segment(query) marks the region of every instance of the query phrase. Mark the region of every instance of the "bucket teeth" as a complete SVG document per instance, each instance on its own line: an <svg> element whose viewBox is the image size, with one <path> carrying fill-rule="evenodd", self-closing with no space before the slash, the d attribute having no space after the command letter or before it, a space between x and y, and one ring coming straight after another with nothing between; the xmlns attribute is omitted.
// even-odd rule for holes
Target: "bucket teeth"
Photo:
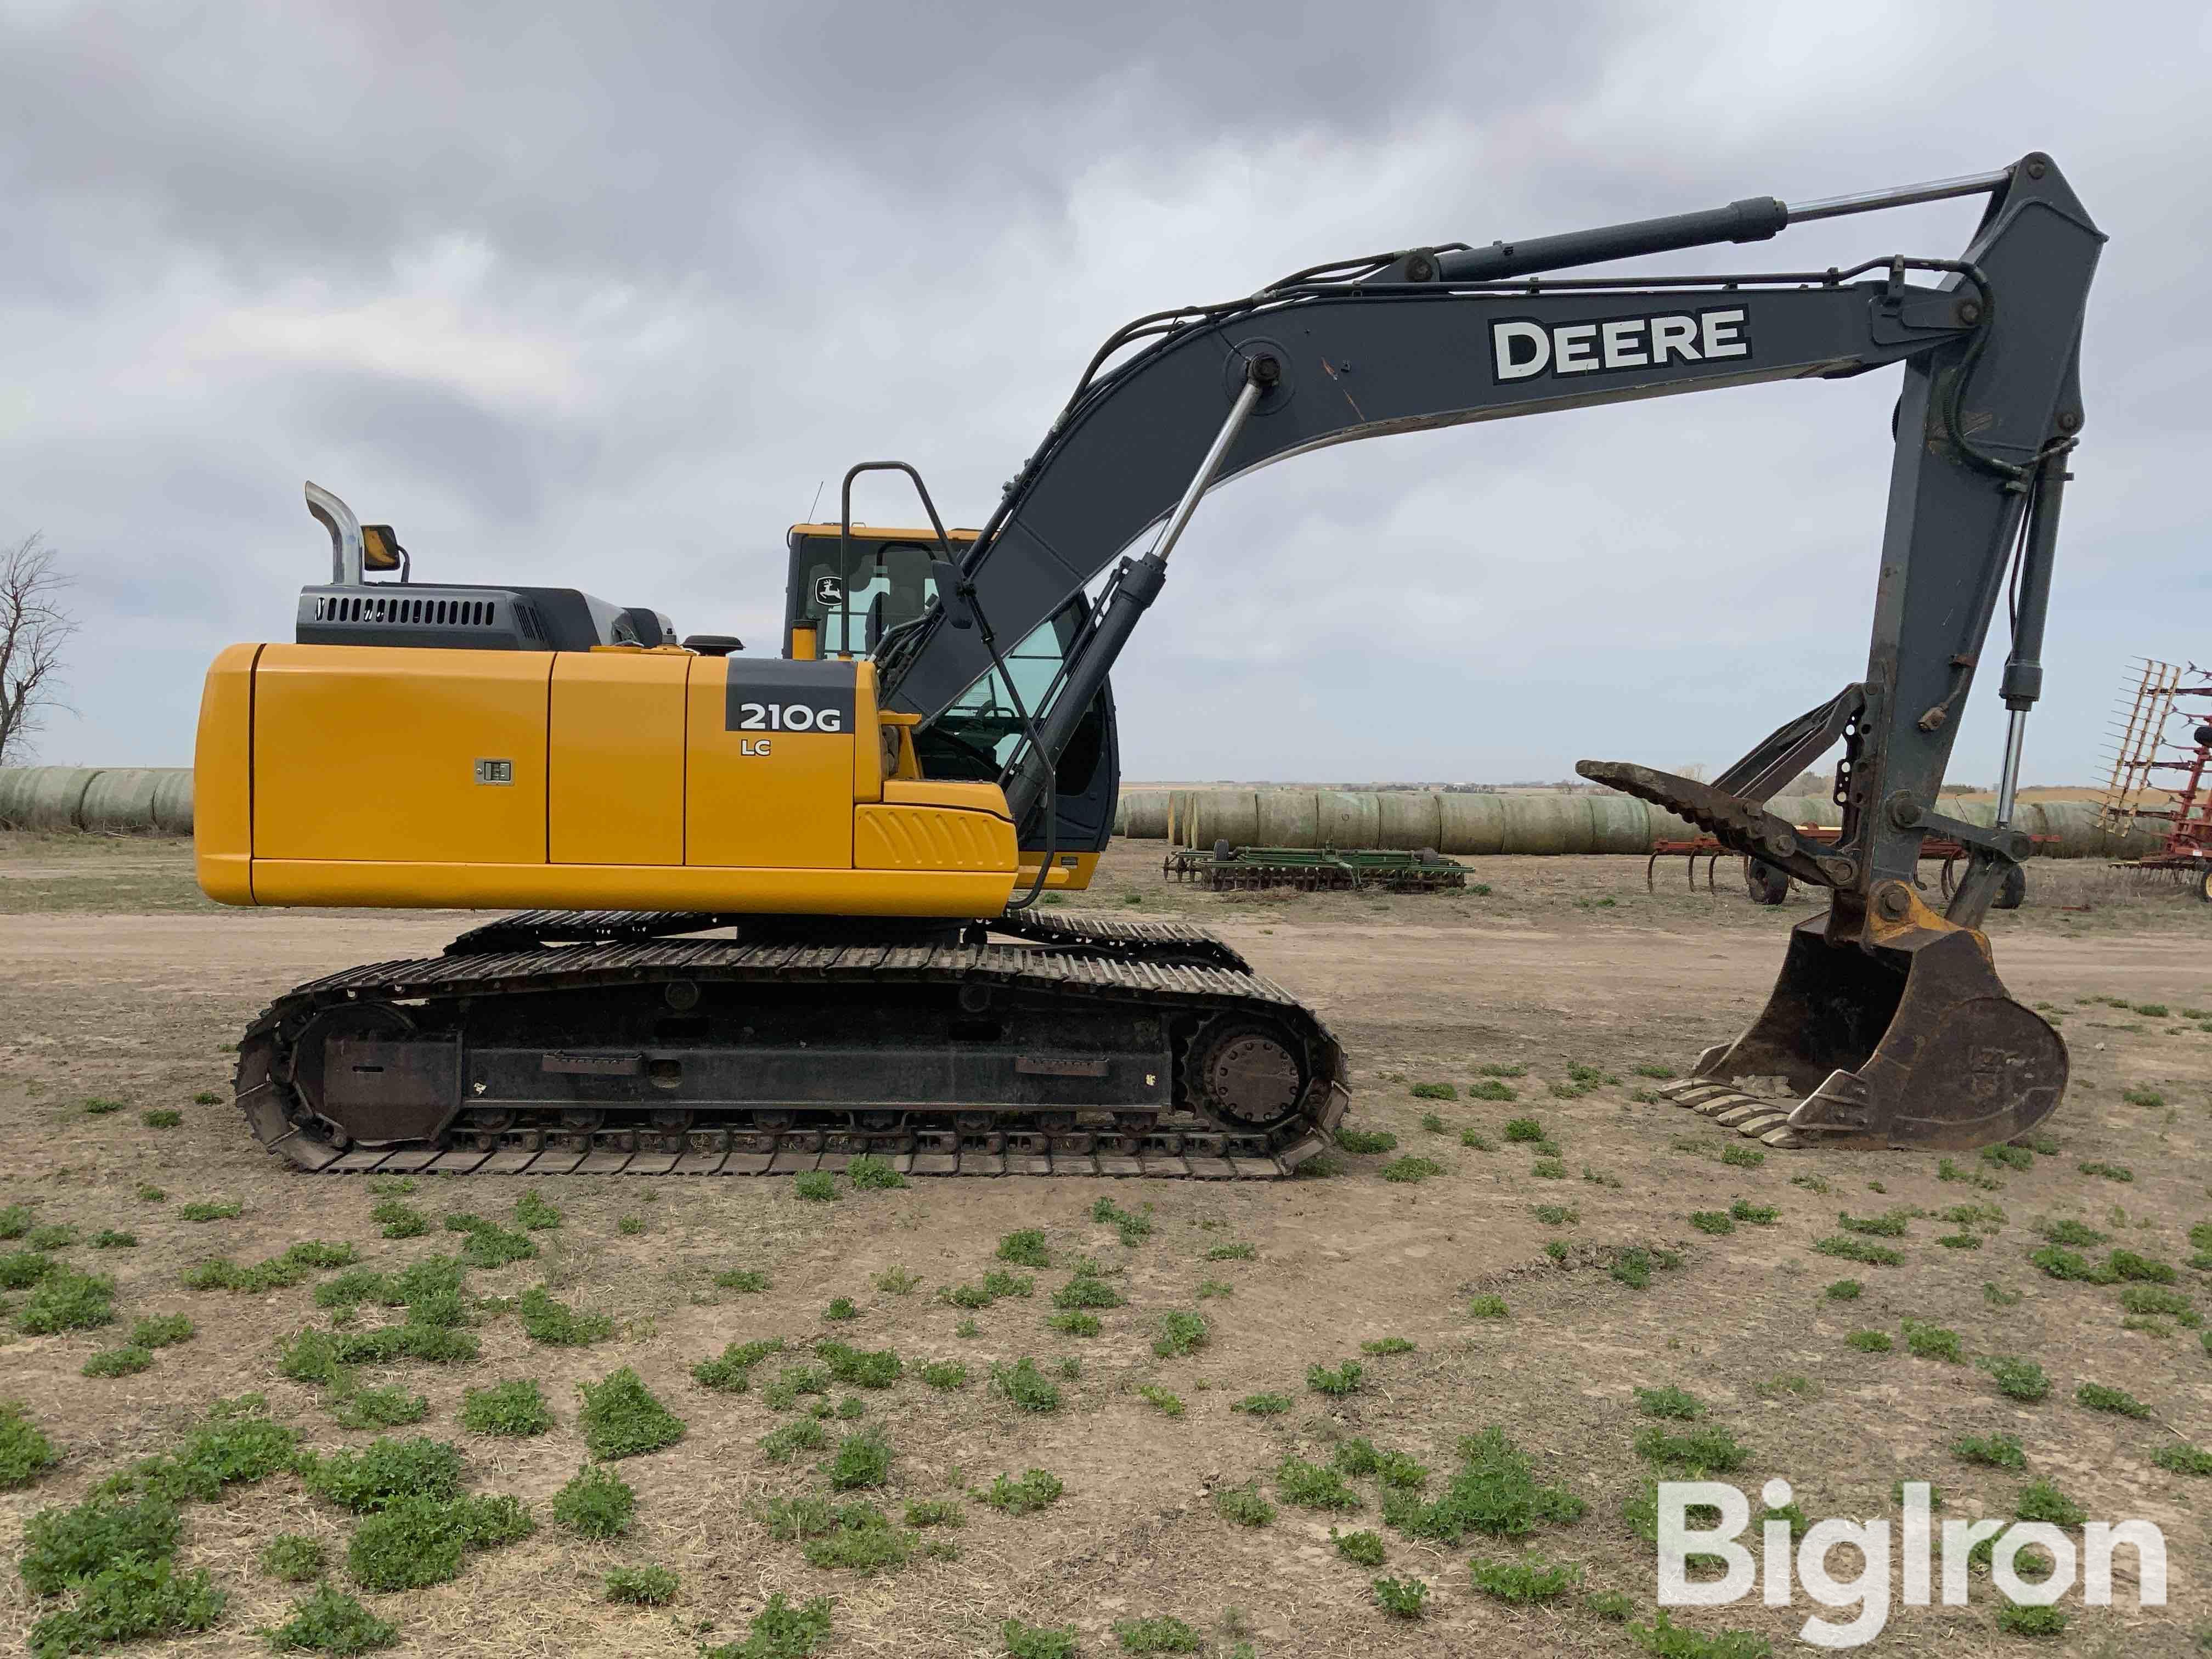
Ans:
<svg viewBox="0 0 2212 1659"><path fill-rule="evenodd" d="M1753 1096L1730 1086L1694 1078L1665 1084L1654 1091L1661 1098L1692 1110L1717 1124L1763 1144L1782 1149L1799 1147L1808 1144L1789 1127L1791 1108L1780 1103Z"/></svg>

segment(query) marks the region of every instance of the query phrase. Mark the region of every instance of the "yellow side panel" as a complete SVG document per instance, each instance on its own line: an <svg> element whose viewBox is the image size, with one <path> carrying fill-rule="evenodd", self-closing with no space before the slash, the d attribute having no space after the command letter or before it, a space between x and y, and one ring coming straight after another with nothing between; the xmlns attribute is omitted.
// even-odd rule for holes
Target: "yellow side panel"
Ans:
<svg viewBox="0 0 2212 1659"><path fill-rule="evenodd" d="M1088 888L1093 877L1099 855L1094 852L1077 854L1056 854L1043 885L1045 890L1081 890ZM1017 890L1025 890L1035 881L1036 871L1034 851L1023 854L1026 861L1018 872L1015 884Z"/></svg>
<svg viewBox="0 0 2212 1659"><path fill-rule="evenodd" d="M851 869L856 728L863 726L868 749L878 744L872 705L872 665L866 665L866 697L856 690L852 719L841 718L835 732L779 727L780 712L793 702L805 707L822 698L815 688L830 665L799 665L775 660L750 663L738 657L690 659L686 737L685 863L690 866L772 869ZM738 676L739 696L732 696L731 676Z"/></svg>
<svg viewBox="0 0 2212 1659"><path fill-rule="evenodd" d="M884 778L884 755L877 700L877 672L873 662L863 660L856 664L853 801L871 802L882 799Z"/></svg>
<svg viewBox="0 0 2212 1659"><path fill-rule="evenodd" d="M859 869L1012 872L1017 856L1015 830L1006 819L983 813L926 807L864 805L854 808L854 865Z"/></svg>
<svg viewBox="0 0 2212 1659"><path fill-rule="evenodd" d="M272 645L263 648L255 675L253 848L256 859L543 865L546 856L545 720L553 653ZM479 782L479 774L512 781Z"/></svg>
<svg viewBox="0 0 2212 1659"><path fill-rule="evenodd" d="M550 861L558 864L674 865L683 864L686 683L692 658L679 653L558 653L552 672L548 771L548 843Z"/></svg>
<svg viewBox="0 0 2212 1659"><path fill-rule="evenodd" d="M204 893L219 903L252 905L253 669L262 646L241 643L222 650L205 678L196 739L194 788L194 846L198 881Z"/></svg>
<svg viewBox="0 0 2212 1659"><path fill-rule="evenodd" d="M891 779L884 783L882 799L885 803L954 808L991 813L1010 821L1011 815L1003 793L996 784L979 781L946 781Z"/></svg>
<svg viewBox="0 0 2212 1659"><path fill-rule="evenodd" d="M917 917L986 918L1000 915L1011 891L1011 871L857 871L848 869L716 869L690 867L261 860L254 866L255 896L260 904L419 908L682 910Z"/></svg>

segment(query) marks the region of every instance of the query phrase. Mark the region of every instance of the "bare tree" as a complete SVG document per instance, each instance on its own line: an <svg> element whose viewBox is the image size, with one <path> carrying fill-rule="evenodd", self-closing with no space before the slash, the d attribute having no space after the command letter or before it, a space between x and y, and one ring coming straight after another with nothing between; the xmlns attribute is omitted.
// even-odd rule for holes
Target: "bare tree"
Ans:
<svg viewBox="0 0 2212 1659"><path fill-rule="evenodd" d="M21 762L28 753L28 741L46 709L61 706L59 674L63 647L78 625L61 607L61 595L70 581L57 567L55 552L34 532L11 548L0 549L0 764Z"/></svg>

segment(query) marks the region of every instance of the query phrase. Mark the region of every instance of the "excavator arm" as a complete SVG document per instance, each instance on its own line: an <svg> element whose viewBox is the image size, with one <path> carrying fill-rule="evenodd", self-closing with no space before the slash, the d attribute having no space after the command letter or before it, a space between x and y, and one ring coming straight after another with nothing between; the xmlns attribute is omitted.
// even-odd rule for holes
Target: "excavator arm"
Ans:
<svg viewBox="0 0 2212 1659"><path fill-rule="evenodd" d="M1772 1001L1746 1036L1704 1056L1685 1103L1772 1138L1968 1146L2021 1133L2056 1108L2067 1065L2057 1033L2003 992L1978 924L2026 842L2008 828L2024 714L2040 691L2040 640L2066 465L2083 418L2075 370L2087 292L2103 239L2049 157L2038 154L1987 175L1798 205L1759 198L1717 210L1483 248L1453 244L1313 269L1238 301L1142 318L1108 341L972 548L939 574L939 605L878 651L884 706L934 721L1000 665L1000 642L1022 641L1068 605L1088 603L1090 617L1001 777L1018 823L1049 816L1053 771L1079 719L1163 583L1173 544L1208 488L1283 457L1358 438L1788 379L1836 378L1905 366L1865 677L1776 732L1711 786L1627 763L1583 762L1583 775L1662 805L1834 896L1829 912L1798 928ZM1881 257L1850 269L1659 279L1547 273L1692 246L1765 240L1791 223L1968 194L1989 198L1972 240L1956 259ZM1996 827L1960 823L1935 811L1950 749L2009 571L2014 641L2001 690L2011 717ZM1778 786L1840 741L1841 836L1833 848L1808 848L1762 805ZM1965 842L1972 864L1944 916L1922 903L1913 878L1922 838L1935 833ZM1775 1079L1802 1100L1786 1115L1734 1084ZM1812 580L1832 590L1844 573L1815 566ZM1155 526L1150 550L1126 555Z"/></svg>

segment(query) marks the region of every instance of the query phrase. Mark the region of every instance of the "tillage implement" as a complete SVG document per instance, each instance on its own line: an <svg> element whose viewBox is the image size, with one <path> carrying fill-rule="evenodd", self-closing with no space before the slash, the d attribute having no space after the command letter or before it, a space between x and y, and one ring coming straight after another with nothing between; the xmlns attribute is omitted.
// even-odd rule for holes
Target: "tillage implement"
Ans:
<svg viewBox="0 0 2212 1659"><path fill-rule="evenodd" d="M2033 154L1999 172L1818 202L1772 200L1517 242L1431 246L1311 267L1237 300L1149 314L1109 337L981 529L947 531L913 468L866 462L846 476L840 520L792 530L783 639L776 658L569 589L417 582L396 536L311 484L307 503L331 536L331 580L301 591L295 642L232 646L208 674L197 750L198 873L206 893L228 904L521 909L461 936L440 957L353 968L286 993L243 1036L237 1092L254 1135L303 1169L768 1173L881 1155L913 1171L1280 1176L1322 1147L1346 1104L1344 1055L1315 1014L1202 931L1043 908L1042 896L1085 888L1109 834L1121 766L1109 677L1206 491L1274 459L1352 439L1694 392L1902 368L1866 676L1777 731L1710 785L1625 763L1583 763L1583 775L1666 806L1717 839L1832 896L1793 933L1771 1000L1741 1037L1706 1052L1676 1098L1769 1143L1971 1147L2022 1133L2057 1108L2068 1067L2059 1036L1999 983L1979 922L2027 849L2010 822L2025 713L2035 701L2061 495L2083 416L2075 370L2087 292L2102 239L2049 157ZM1979 198L1983 215L1958 258L1883 255L1848 268L1682 276L1590 275L1582 267L1710 244L1765 240L1793 223L1951 198ZM1995 827L1957 822L1936 810L1945 768L2000 597L2012 621L2000 690L2010 723ZM1838 744L1838 838L1813 846L1764 807L1777 789ZM910 477L928 528L890 531L852 521L854 477L890 468ZM1927 837L1966 848L1967 871L1940 915L1913 881Z"/></svg>

